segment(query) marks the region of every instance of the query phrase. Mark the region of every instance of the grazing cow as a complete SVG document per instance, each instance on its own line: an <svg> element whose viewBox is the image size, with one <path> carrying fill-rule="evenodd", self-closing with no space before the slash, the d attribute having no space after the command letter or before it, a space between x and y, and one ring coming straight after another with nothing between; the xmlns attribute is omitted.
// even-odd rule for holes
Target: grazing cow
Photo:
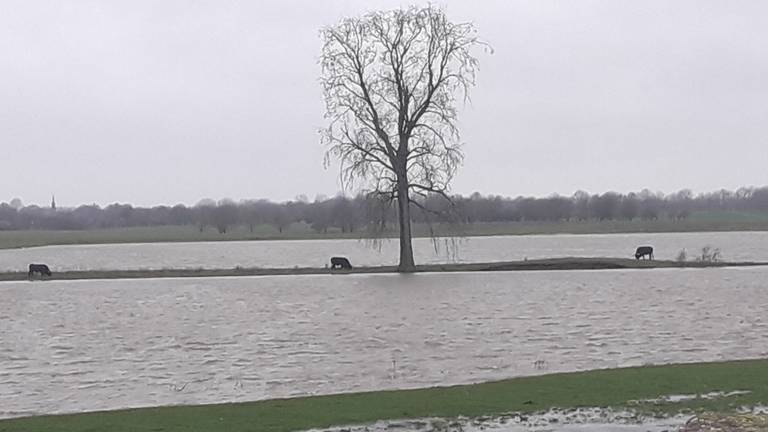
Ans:
<svg viewBox="0 0 768 432"><path fill-rule="evenodd" d="M43 264L29 264L28 277L30 279L32 279L34 273L39 273L41 278L44 276L51 276L52 273L47 265Z"/></svg>
<svg viewBox="0 0 768 432"><path fill-rule="evenodd" d="M639 260L642 256L644 260L646 255L650 258L649 259L653 260L653 247L649 246L642 246L638 247L635 253L635 258Z"/></svg>
<svg viewBox="0 0 768 432"><path fill-rule="evenodd" d="M352 267L348 259L344 257L332 257L331 260L331 269L337 269L335 268L346 269L351 269Z"/></svg>

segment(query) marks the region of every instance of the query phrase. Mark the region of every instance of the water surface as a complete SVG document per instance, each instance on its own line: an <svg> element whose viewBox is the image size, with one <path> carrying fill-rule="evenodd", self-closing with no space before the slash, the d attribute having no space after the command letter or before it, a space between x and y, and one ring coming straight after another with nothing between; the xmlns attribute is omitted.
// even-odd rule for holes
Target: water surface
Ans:
<svg viewBox="0 0 768 432"><path fill-rule="evenodd" d="M52 246L10 250L0 250L0 271L25 270L30 263L39 262L48 264L53 271L106 269L111 270L181 268L232 268L236 266L277 268L304 267L324 267L331 256L340 255L349 257L353 265L396 265L399 254L397 240L385 241L379 250L360 240L293 240L289 241L255 241L86 245ZM656 259L675 259L680 251L685 249L691 258L707 245L721 249L723 259L731 261L768 261L768 232L708 232L704 233L653 233L578 235L561 234L550 235L471 237L459 242L458 249L447 247L445 241L438 242L438 250L429 239L414 239L414 255L417 263L482 262L561 257L632 257L637 245L654 245Z"/></svg>
<svg viewBox="0 0 768 432"><path fill-rule="evenodd" d="M338 275L181 279L0 282L0 417L170 404L195 404L341 392L456 384L543 373L659 363L768 357L768 268L739 268L607 271L514 272L395 275Z"/></svg>

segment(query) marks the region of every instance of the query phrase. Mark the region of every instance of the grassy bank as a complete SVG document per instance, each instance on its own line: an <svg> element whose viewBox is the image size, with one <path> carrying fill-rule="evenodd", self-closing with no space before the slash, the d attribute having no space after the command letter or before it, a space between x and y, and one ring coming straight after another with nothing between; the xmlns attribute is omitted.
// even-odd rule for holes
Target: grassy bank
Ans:
<svg viewBox="0 0 768 432"><path fill-rule="evenodd" d="M414 272L419 273L429 272L524 271L633 269L674 268L739 267L768 265L768 262L703 262L689 261L683 262L659 260L641 260L617 258L553 258L519 261L480 263L462 263L417 265ZM162 278L197 277L273 276L278 275L300 275L396 273L397 266L370 266L368 267L355 267L350 270L331 270L327 268L308 267L284 268L244 268L240 267L229 269L169 269L147 270L101 270L56 272L50 277L45 277L46 280L115 279ZM26 272L0 272L0 281L14 281L25 280L29 277Z"/></svg>
<svg viewBox="0 0 768 432"><path fill-rule="evenodd" d="M482 416L511 412L530 413L557 407L595 407L632 408L642 412L660 414L665 413L709 411L732 412L741 406L751 406L768 403L768 360L757 360L714 363L671 365L606 370L528 377L470 385L411 390L374 392L273 400L245 403L150 408L68 415L35 417L0 421L0 432L79 432L89 431L136 432L153 431L176 432L187 431L214 432L221 431L234 432L257 431L272 432L293 431L319 427L370 422L380 419L396 419L430 417ZM715 391L728 392L738 390L750 393L711 399L697 399L680 402L642 401L672 394L703 394Z"/></svg>
<svg viewBox="0 0 768 432"><path fill-rule="evenodd" d="M327 239L346 238L358 239L365 236L364 232L343 233L334 229L323 232L316 232L303 222L288 226L281 232L269 225L257 225L252 231L245 226L233 227L223 234L210 227L202 231L194 226L167 226L100 229L76 231L47 231L37 230L15 231L0 231L0 249L50 245L164 242L222 241ZM709 212L691 215L687 220L679 221L664 219L652 221L592 221L534 222L476 223L458 226L437 226L437 234L445 236L479 236L502 235L557 234L563 233L586 234L660 232L735 231L768 231L768 214L760 213ZM416 236L425 237L430 234L426 226L415 224L413 229ZM390 231L388 237L397 237L396 231Z"/></svg>

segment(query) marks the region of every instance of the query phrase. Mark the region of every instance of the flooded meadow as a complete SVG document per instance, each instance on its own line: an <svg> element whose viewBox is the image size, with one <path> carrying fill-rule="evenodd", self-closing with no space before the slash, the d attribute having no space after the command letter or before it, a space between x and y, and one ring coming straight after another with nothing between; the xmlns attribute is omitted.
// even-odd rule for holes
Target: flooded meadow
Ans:
<svg viewBox="0 0 768 432"><path fill-rule="evenodd" d="M279 276L227 278L6 282L0 284L0 417L159 405L209 403L355 391L448 385L546 373L651 364L768 357L768 267L734 268L426 274Z"/></svg>
<svg viewBox="0 0 768 432"><path fill-rule="evenodd" d="M20 249L0 250L0 271L26 271L28 264L39 262L48 264L53 271L86 270L179 269L253 267L271 268L322 267L327 264L330 257L338 255L349 257L354 266L396 265L398 257L398 241L393 239L384 241L377 248L362 240L306 240L120 244L48 246ZM493 236L449 240L441 239L435 243L425 238L414 239L414 253L417 264L429 264L455 262L485 262L564 257L600 257L633 258L636 246L653 245L656 259L676 259L680 251L685 250L689 259L694 259L704 246L721 249L721 259L728 261L768 261L768 232L698 232L694 233L643 233L621 234Z"/></svg>

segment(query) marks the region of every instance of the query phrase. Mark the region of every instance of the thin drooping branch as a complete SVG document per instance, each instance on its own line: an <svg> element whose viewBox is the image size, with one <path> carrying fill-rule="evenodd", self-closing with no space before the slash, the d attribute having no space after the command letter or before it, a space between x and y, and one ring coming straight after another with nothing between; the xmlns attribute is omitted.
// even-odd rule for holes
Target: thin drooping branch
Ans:
<svg viewBox="0 0 768 432"><path fill-rule="evenodd" d="M363 191L405 203L399 206L401 227L410 236L408 209L411 203L409 192L424 198L434 194L448 199L450 184L463 159L457 121L457 94L467 102L470 88L474 86L478 62L473 53L477 47L488 47L477 36L473 25L469 23L451 23L442 10L431 5L423 8L414 7L382 12L373 12L358 18L344 18L338 24L321 29L323 47L319 61L322 71L320 81L324 92L328 125L321 133L322 142L328 146L326 162L332 157L340 162L340 179L344 187L352 188L358 184Z"/></svg>

